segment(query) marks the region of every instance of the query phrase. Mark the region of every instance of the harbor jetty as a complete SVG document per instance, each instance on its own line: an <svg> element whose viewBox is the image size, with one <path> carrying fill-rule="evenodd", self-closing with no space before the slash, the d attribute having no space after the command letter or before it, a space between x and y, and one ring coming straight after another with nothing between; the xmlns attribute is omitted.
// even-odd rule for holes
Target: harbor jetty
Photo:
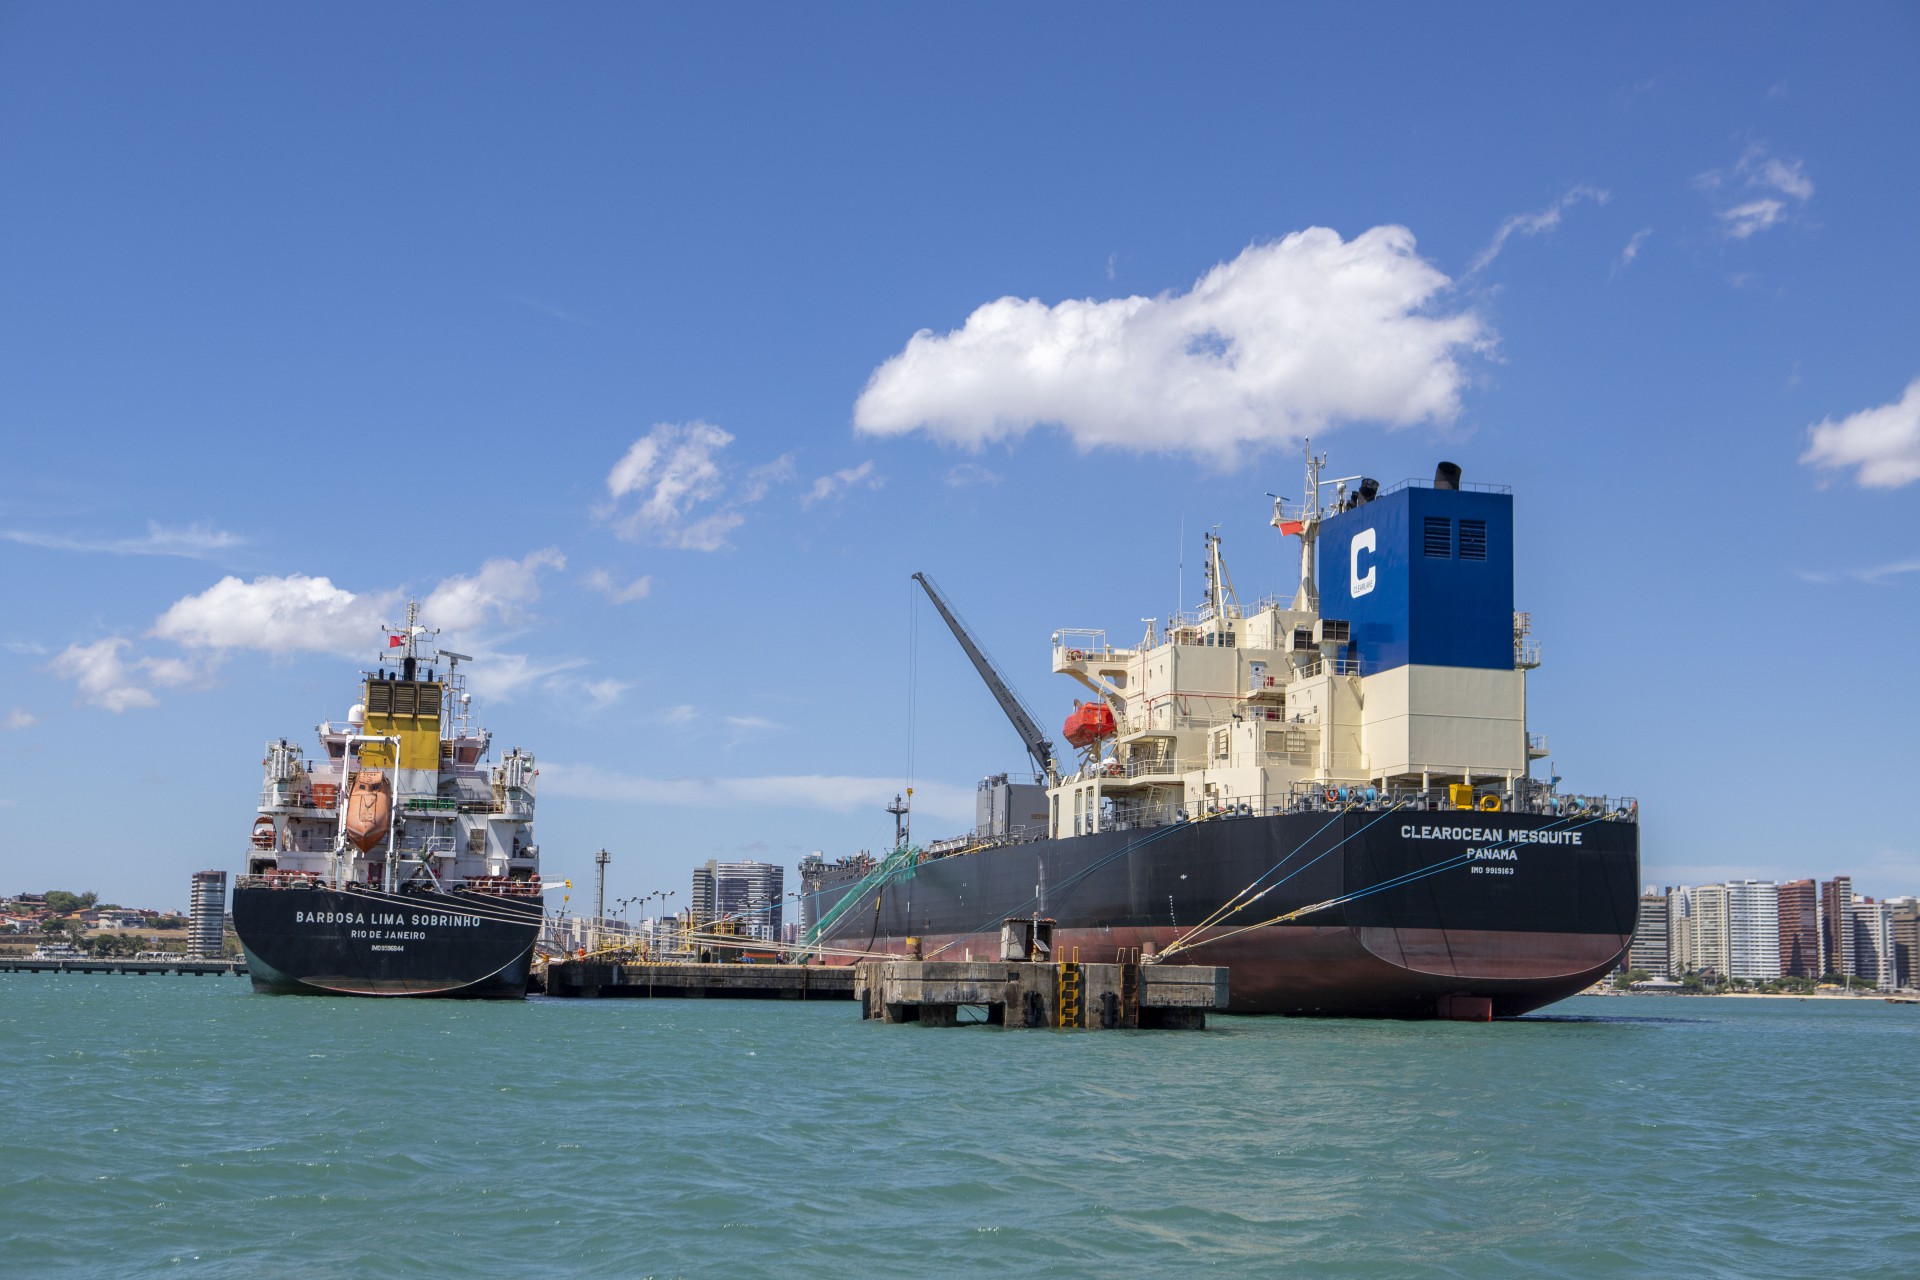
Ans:
<svg viewBox="0 0 1920 1280"><path fill-rule="evenodd" d="M1228 1006L1228 970L1216 967L1149 964L1009 961L937 961L887 959L858 963L854 987L864 1018L944 1027L963 1025L962 1009L979 1008L984 1024L1014 1028L1147 1029L1204 1030L1206 1012Z"/></svg>
<svg viewBox="0 0 1920 1280"><path fill-rule="evenodd" d="M590 957L552 960L535 970L532 989L557 998L701 998L767 1000L852 1000L856 975L850 966L815 964L660 962Z"/></svg>
<svg viewBox="0 0 1920 1280"><path fill-rule="evenodd" d="M0 972L167 975L238 975L245 972L245 961L238 959L125 959L72 956L48 957L17 957L0 957Z"/></svg>

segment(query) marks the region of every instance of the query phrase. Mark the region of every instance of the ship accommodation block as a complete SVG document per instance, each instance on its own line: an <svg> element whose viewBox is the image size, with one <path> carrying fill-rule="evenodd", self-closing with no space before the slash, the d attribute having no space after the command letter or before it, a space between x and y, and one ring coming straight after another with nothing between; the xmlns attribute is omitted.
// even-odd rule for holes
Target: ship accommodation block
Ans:
<svg viewBox="0 0 1920 1280"><path fill-rule="evenodd" d="M361 703L345 725L320 725L321 760L302 760L299 749L284 739L268 744L260 815L272 824L270 848L263 848L259 827L248 861L250 875L282 872L376 883L387 878L388 841L365 853L337 844L341 807L360 769L383 769L392 783L394 879L403 880L427 873L444 883L490 878L528 879L538 871L538 851L532 840L536 770L532 756L515 749L494 766L486 764L491 735L484 729L469 730L456 705L461 687L432 678L412 679L384 672L364 680Z"/></svg>
<svg viewBox="0 0 1920 1280"><path fill-rule="evenodd" d="M1244 610L1225 584L1224 564L1210 574L1208 603L1149 630L1137 648L1114 648L1099 631L1062 631L1054 637L1053 670L1073 677L1113 709L1118 731L1049 792L1049 828L1059 838L1115 825L1155 825L1188 815L1244 807L1259 811L1325 790L1420 788L1467 782L1510 803L1513 782L1526 776L1530 758L1525 681L1534 656L1521 646L1513 604L1513 501L1507 492L1432 488L1410 483L1315 521L1316 579L1287 606L1269 599Z"/></svg>

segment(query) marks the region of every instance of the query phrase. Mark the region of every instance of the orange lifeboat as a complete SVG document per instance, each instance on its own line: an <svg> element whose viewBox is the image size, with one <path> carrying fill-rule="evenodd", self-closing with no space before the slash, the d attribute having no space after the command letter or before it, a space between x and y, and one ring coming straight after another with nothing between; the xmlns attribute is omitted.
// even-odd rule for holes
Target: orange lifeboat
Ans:
<svg viewBox="0 0 1920 1280"><path fill-rule="evenodd" d="M1114 717L1109 707L1103 703L1087 703L1076 708L1067 719L1064 726L1064 735L1067 741L1076 748L1084 749L1115 733L1116 726Z"/></svg>
<svg viewBox="0 0 1920 1280"><path fill-rule="evenodd" d="M273 819L263 814L256 818L251 834L251 843L254 850L267 851L274 849L277 842L277 836Z"/></svg>
<svg viewBox="0 0 1920 1280"><path fill-rule="evenodd" d="M379 769L362 769L356 777L348 799L345 833L349 841L363 853L368 852L387 838L392 810L391 786L385 772Z"/></svg>

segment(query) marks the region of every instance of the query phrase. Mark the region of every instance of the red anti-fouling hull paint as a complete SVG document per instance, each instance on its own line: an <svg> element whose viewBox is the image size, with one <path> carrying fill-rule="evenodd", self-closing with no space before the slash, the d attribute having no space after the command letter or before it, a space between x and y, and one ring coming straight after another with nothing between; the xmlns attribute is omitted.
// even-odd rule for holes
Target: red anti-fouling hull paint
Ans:
<svg viewBox="0 0 1920 1280"><path fill-rule="evenodd" d="M1630 818L1372 810L1245 817L1019 844L923 862L898 881L862 891L830 932L833 947L896 953L915 935L929 958L997 955L999 922L1010 916L1039 915L1055 919L1057 954L1104 962L1149 946L1189 963L1228 967L1231 1013L1432 1018L1488 1000L1496 1017L1528 1012L1577 992L1614 967L1629 945L1637 910L1638 826ZM1351 900L1283 925L1262 923L1291 910L1341 897ZM823 912L855 885L823 885Z"/></svg>

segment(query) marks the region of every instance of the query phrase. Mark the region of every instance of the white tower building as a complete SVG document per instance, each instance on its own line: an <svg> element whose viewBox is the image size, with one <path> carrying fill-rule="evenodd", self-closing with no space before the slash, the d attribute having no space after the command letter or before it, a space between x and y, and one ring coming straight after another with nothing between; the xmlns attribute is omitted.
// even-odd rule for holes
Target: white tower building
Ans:
<svg viewBox="0 0 1920 1280"><path fill-rule="evenodd" d="M1777 882L1747 879L1728 882L1726 886L1728 954L1726 975L1733 978L1763 981L1778 977L1780 973L1780 945Z"/></svg>

